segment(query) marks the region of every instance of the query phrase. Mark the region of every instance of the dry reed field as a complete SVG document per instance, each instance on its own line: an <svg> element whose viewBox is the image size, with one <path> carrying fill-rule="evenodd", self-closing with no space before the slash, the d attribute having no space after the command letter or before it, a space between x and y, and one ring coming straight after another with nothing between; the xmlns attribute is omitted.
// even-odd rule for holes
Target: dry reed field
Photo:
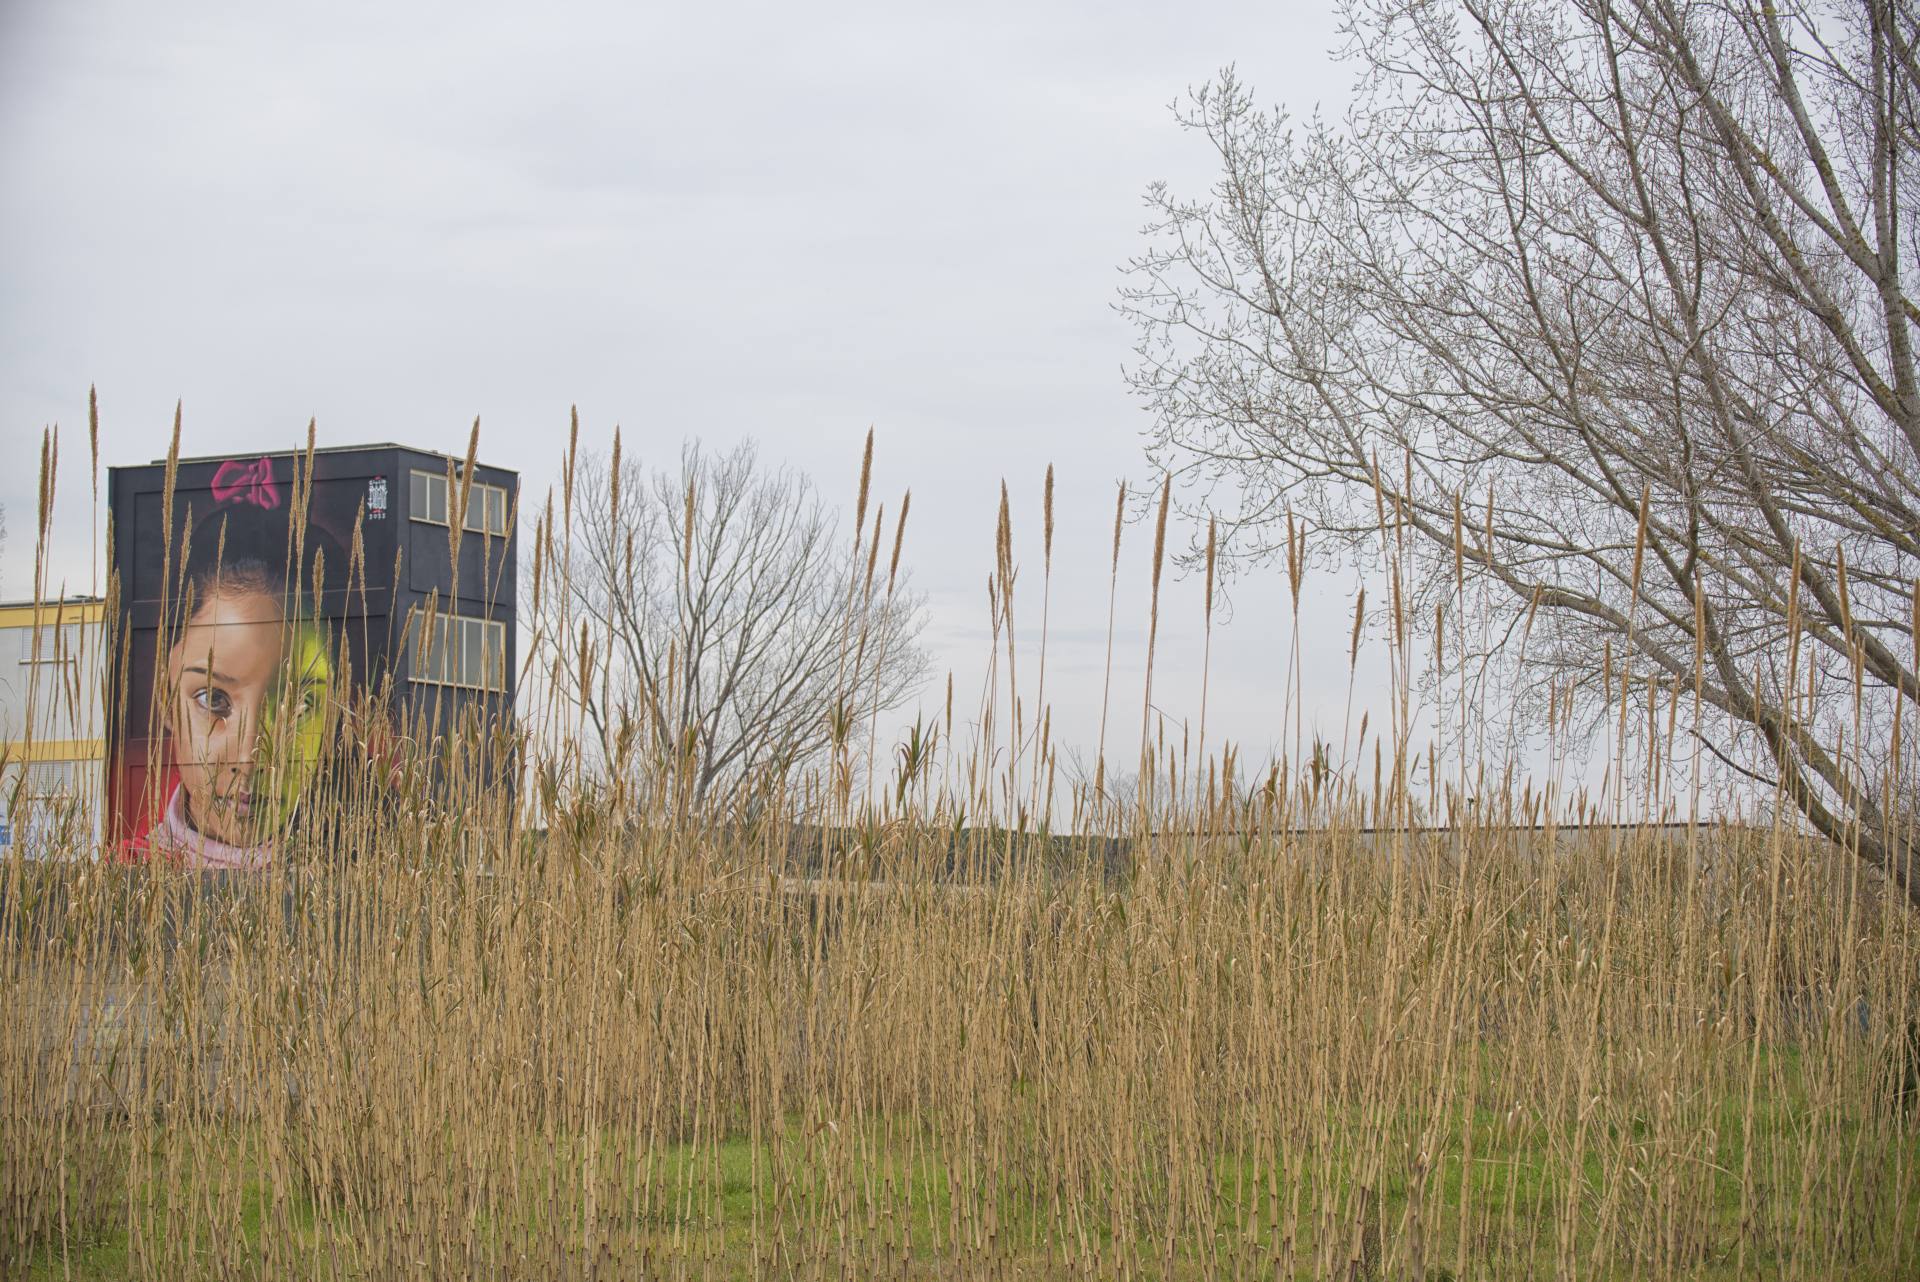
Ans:
<svg viewBox="0 0 1920 1282"><path fill-rule="evenodd" d="M1365 771L1280 762L1250 786L1221 758L1143 742L1141 796L1115 808L1084 784L1049 807L1052 748L1016 702L990 699L972 743L948 713L931 748L840 733L818 770L725 802L690 803L659 764L651 788L595 781L566 746L575 713L529 678L515 732L480 726L405 747L392 775L331 774L268 872L220 876L92 858L7 867L0 932L0 1276L57 1279L248 1277L1904 1278L1920 1272L1920 940L1913 911L1855 859L1789 820L1556 829L1572 809L1519 785L1415 784L1411 727L1397 714ZM537 578L560 574L550 522L536 527ZM1013 553L1003 510L998 577L1011 590ZM993 679L1014 681L1010 620Z"/></svg>

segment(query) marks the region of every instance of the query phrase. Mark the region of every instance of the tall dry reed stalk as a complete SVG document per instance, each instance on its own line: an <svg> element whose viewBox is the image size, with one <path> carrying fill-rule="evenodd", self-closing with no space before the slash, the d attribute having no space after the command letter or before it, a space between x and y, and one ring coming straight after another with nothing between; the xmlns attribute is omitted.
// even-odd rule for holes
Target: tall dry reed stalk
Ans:
<svg viewBox="0 0 1920 1282"><path fill-rule="evenodd" d="M752 810L708 811L595 774L566 733L578 716L529 671L521 723L401 737L391 772L335 771L270 873L235 881L101 860L76 829L67 863L11 863L0 890L0 1275L55 1278L836 1276L1227 1277L1905 1277L1920 1269L1920 946L1912 915L1848 857L1786 824L1561 827L1574 803L1523 783L1419 784L1402 683L1370 772L1349 761L1274 762L1264 787L1237 787L1229 760L1194 762L1218 788L1175 775L1142 730L1143 787L1163 785L1123 839L1034 835L1004 825L1028 790L954 754L950 684L945 732L902 745L904 784L877 810L829 779ZM534 523L537 592L570 573L549 512ZM1001 517L993 599L1012 645L1013 552ZM1409 681L1405 621L1395 619L1396 683ZM1153 552L1157 635L1165 492ZM1021 716L1010 652L1008 718ZM371 697L352 724L386 715Z"/></svg>

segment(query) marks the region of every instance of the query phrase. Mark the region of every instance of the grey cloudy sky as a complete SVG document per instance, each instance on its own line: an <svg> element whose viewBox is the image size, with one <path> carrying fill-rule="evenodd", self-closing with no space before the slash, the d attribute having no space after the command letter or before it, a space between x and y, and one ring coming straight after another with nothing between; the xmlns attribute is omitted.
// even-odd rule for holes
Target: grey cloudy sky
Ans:
<svg viewBox="0 0 1920 1282"><path fill-rule="evenodd" d="M932 601L936 669L956 671L963 707L976 698L987 646L984 592L1000 479L1011 482L1024 565L1022 620L1037 621L1039 493L1047 463L1058 467L1060 501L1050 677L1061 737L1089 744L1098 721L1112 496L1117 479L1152 482L1138 435L1147 422L1121 378L1132 335L1113 307L1120 263L1141 248L1142 190L1156 178L1197 194L1214 176L1206 142L1177 128L1168 104L1230 61L1270 101L1338 109L1349 73L1328 56L1337 36L1327 7L1257 4L895 5L213 5L4 0L0 17L0 421L9 464L0 474L11 533L0 566L0 596L26 592L31 561L32 455L43 425L62 424L65 468L56 568L83 587L89 534L84 477L86 387L101 389L103 462L140 462L162 454L175 400L184 402L186 451L194 454L292 447L315 416L323 445L392 439L458 452L477 414L486 458L521 470L531 496L553 481L570 403L600 446L619 422L629 449L667 462L688 435L724 444L749 434L850 506L862 436L878 428L877 492L915 491L908 560ZM1277 741L1290 620L1278 577L1240 585L1234 619L1215 636L1212 725L1258 754ZM1322 581L1310 594L1308 704L1336 733L1345 697L1350 585ZM1133 526L1122 580L1114 743L1137 746L1149 533ZM1157 688L1169 714L1196 714L1201 633L1197 583L1170 587Z"/></svg>

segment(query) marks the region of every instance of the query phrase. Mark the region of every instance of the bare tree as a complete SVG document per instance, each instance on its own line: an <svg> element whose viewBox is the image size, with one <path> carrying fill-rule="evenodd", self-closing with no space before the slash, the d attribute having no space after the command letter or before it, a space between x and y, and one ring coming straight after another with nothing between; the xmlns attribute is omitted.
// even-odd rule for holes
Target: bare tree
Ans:
<svg viewBox="0 0 1920 1282"><path fill-rule="evenodd" d="M1067 785L1068 797L1076 826L1082 831L1123 835L1140 821L1140 778L1139 773L1106 768L1095 755L1075 746L1068 746L1059 755L1060 769Z"/></svg>
<svg viewBox="0 0 1920 1282"><path fill-rule="evenodd" d="M873 715L902 705L920 685L928 661L917 641L925 606L899 569L900 524L888 562L878 558L879 529L856 546L835 537L836 522L805 476L786 468L766 469L750 442L720 456L688 444L676 469L648 471L636 460L583 455L571 507L571 527L542 547L546 579L537 632L546 651L542 670L584 714L598 769L702 803L740 789L760 790L817 759L828 746L863 740Z"/></svg>
<svg viewBox="0 0 1920 1282"><path fill-rule="evenodd" d="M1815 827L1884 870L1920 905L1911 835L1893 794L1920 689L1913 646L1920 554L1920 365L1915 355L1920 52L1910 3L1653 0L1358 0L1343 11L1360 82L1348 119L1293 128L1225 73L1180 114L1218 150L1222 175L1208 197L1189 202L1155 186L1150 249L1133 263L1123 303L1140 327L1134 384L1157 411L1156 452L1204 489L1236 491L1228 557L1271 555L1291 511L1358 553L1377 540L1422 548L1407 613L1431 625L1471 574L1508 602L1527 689L1591 707L1640 706L1658 728L1674 715L1729 765L1775 784Z"/></svg>

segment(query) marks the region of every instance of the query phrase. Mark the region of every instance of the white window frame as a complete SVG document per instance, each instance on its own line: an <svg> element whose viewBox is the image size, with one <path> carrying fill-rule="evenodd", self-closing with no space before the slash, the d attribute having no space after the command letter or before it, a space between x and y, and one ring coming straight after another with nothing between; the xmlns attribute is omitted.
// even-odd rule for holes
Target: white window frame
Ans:
<svg viewBox="0 0 1920 1282"><path fill-rule="evenodd" d="M450 525L452 500L448 474L413 468L409 473L409 515L411 520L444 526ZM508 488L475 481L470 485L464 527L467 531L501 537L508 532Z"/></svg>
<svg viewBox="0 0 1920 1282"><path fill-rule="evenodd" d="M505 623L480 617L441 612L434 613L431 623L442 661L435 670L436 647L426 643L427 612L418 609L409 630L409 679L417 682L500 693L506 689L506 656ZM444 659L450 654L459 656L459 660L451 670ZM457 638L457 649L449 644Z"/></svg>
<svg viewBox="0 0 1920 1282"><path fill-rule="evenodd" d="M77 663L80 647L84 641L81 624L70 621L60 624L50 622L38 625L21 625L14 629L20 636L18 662L23 665L65 663ZM41 639L37 657L34 650L36 634ZM59 635L63 630L67 634L64 639Z"/></svg>

